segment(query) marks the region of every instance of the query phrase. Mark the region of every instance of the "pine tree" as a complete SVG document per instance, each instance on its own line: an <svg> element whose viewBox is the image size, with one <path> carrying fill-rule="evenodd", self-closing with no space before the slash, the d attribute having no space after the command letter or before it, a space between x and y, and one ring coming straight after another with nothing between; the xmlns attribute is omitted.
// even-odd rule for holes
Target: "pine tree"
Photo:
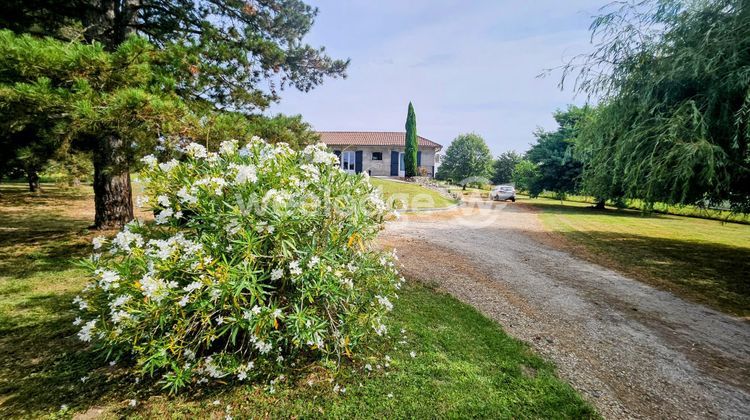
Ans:
<svg viewBox="0 0 750 420"><path fill-rule="evenodd" d="M117 53L132 35L144 36L162 55L150 65L161 67L168 82L167 90L180 98L193 111L204 113L228 109L247 113L265 109L279 98L279 91L288 85L307 92L321 83L325 77L344 76L349 60L335 60L328 56L323 48L316 48L304 43L303 39L312 26L318 10L299 0L273 0L254 2L222 0L210 1L165 0L112 0L90 1L46 0L42 1L8 0L0 3L0 29L9 29L18 34L27 33L36 36L48 36L68 42L83 40L86 46L98 42L107 53ZM90 132L95 171L94 186L96 209L96 227L103 228L119 226L132 219L130 172L132 138L119 137L105 130ZM31 117L42 119L48 118L44 114L34 112Z"/></svg>
<svg viewBox="0 0 750 420"><path fill-rule="evenodd" d="M414 109L412 103L409 102L407 118L405 127L406 129L405 148L404 159L406 177L418 176L417 154L418 150L418 143L416 127L416 118Z"/></svg>

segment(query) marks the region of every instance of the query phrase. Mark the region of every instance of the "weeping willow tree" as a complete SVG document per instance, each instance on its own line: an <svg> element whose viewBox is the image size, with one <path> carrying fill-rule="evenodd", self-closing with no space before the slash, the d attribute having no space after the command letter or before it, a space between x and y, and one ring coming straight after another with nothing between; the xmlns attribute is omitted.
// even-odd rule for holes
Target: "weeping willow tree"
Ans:
<svg viewBox="0 0 750 420"><path fill-rule="evenodd" d="M750 158L748 151L750 130L750 2L739 0L715 0L693 1L654 0L614 3L604 9L591 26L594 51L589 55L577 57L564 68L561 86L573 80L576 89L599 101L600 107L587 118L578 140L577 151L585 162L583 186L587 192L601 198L640 198L649 203L662 202L673 204L726 205L737 211L750 212Z"/></svg>

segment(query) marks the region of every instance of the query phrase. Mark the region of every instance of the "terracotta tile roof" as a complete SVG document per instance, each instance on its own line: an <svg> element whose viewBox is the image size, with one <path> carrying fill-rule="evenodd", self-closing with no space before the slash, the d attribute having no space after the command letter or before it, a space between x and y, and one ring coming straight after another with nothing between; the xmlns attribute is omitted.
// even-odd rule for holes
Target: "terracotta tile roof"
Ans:
<svg viewBox="0 0 750 420"><path fill-rule="evenodd" d="M384 146L404 146L405 142L405 132L370 132L348 131L319 131L320 141L330 146L339 145ZM435 148L439 150L443 146L418 135L418 146Z"/></svg>

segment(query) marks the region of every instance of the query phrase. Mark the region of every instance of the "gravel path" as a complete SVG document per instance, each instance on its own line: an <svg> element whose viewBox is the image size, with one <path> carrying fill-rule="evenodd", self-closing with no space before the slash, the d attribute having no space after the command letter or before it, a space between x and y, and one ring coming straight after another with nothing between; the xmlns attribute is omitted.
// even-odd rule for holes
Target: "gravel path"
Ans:
<svg viewBox="0 0 750 420"><path fill-rule="evenodd" d="M448 212L405 216L399 221L390 223L380 239L384 246L397 248L406 276L433 284L475 307L502 325L509 334L527 342L538 352L557 364L559 373L597 407L606 418L750 418L750 323L682 299L551 247L538 240L543 229L535 213L515 204L468 203L470 207Z"/></svg>

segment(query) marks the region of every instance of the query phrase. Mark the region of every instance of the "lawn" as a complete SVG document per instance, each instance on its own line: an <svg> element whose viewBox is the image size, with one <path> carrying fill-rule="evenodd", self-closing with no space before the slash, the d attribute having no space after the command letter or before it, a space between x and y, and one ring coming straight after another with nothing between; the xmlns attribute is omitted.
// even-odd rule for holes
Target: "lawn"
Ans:
<svg viewBox="0 0 750 420"><path fill-rule="evenodd" d="M750 225L663 214L644 214L638 211L609 209L602 211L590 209L590 204L540 198L522 200L542 210L541 217L546 227L564 237L572 249L578 249L586 257L643 281L673 292L688 299L708 305L725 312L743 317L750 317Z"/></svg>
<svg viewBox="0 0 750 420"><path fill-rule="evenodd" d="M380 189L385 199L389 203L394 203L395 207L409 210L413 210L435 208L444 208L456 204L456 201L446 197L431 189L416 184L389 180L378 178L370 178L372 184Z"/></svg>
<svg viewBox="0 0 750 420"><path fill-rule="evenodd" d="M107 418L148 418L169 415L176 417L222 418L229 414L237 418L255 417L422 418L428 417L575 418L597 417L592 408L569 386L556 377L552 366L532 353L527 346L507 336L498 325L456 299L412 283L401 294L392 316L391 338L373 343L361 360L345 363L336 372L316 364L300 367L270 388L269 384L227 385L170 396L149 380L139 382L122 366L110 366L75 338L71 300L84 285L84 273L73 261L87 254L92 233L86 230L93 217L92 195L85 189L63 191L47 186L41 197L24 193L22 185L0 184L0 418L95 416ZM365 363L372 365L372 372L364 369Z"/></svg>

